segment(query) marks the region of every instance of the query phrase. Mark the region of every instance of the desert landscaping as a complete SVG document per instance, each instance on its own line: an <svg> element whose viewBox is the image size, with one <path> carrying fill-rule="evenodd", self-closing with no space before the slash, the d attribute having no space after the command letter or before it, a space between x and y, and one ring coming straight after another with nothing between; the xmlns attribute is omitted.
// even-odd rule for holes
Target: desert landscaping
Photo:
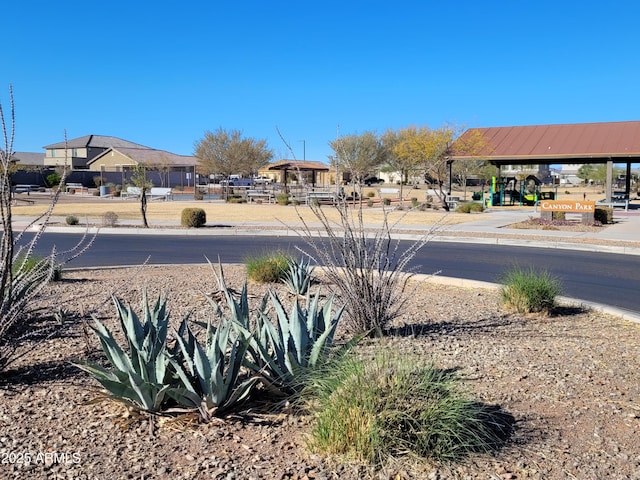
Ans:
<svg viewBox="0 0 640 480"><path fill-rule="evenodd" d="M21 347L25 353L0 378L0 477L5 478L102 478L325 479L640 479L640 419L639 324L572 306L560 306L550 316L513 314L501 308L498 291L492 288L465 288L442 285L432 278L417 278L418 286L390 334L382 339L366 339L358 349L380 348L434 363L440 368L458 370L470 394L481 403L498 407L513 418L513 429L505 445L491 454L476 454L455 463L443 463L401 455L375 467L340 458L324 457L306 447L314 418L285 404L266 408L255 398L239 411L206 424L189 415L147 417L103 397L98 383L71 363L81 359L103 360L98 341L84 325L94 315L115 331L118 323L110 297L113 293L139 310L142 290L146 289L151 297L169 291L169 306L174 325L191 309L194 320L204 321L213 314L204 297L217 289L208 266L141 266L129 269L64 271L62 280L49 284L31 311L49 321L63 308L62 324L50 337L25 340ZM150 224L178 220L182 207L196 205L206 210L208 223L228 222L296 224L304 209L267 205L227 205L217 202L152 202L148 210ZM70 214L98 221L104 211L115 211L120 219L139 219L136 201L89 199L85 202L63 197L53 214L58 219ZM423 226L440 222L443 212L403 212L403 223ZM244 265L224 266L228 284L239 290L247 277ZM248 284L252 302L258 302L267 288L273 288L290 301L281 285ZM16 217L36 215L41 205L15 206ZM448 214L444 222L473 221L475 215ZM376 224L380 213L365 207L366 223ZM320 276L319 288L326 296L336 289ZM26 455L38 461L25 462Z"/></svg>

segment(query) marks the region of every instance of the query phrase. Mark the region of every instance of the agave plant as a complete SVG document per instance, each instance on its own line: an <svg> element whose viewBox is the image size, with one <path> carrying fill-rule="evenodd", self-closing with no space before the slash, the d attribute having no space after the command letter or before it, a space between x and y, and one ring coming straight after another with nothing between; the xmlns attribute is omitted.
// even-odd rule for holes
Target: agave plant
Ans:
<svg viewBox="0 0 640 480"><path fill-rule="evenodd" d="M98 336L111 368L107 368L91 362L79 362L74 364L95 377L109 393L111 397L137 409L158 413L167 397L171 397L180 404L190 407L199 407L199 396L193 394L188 385L178 383L175 379L185 378L184 372L173 372L171 366L180 368L179 364L171 360L166 348L169 314L166 308L167 298L159 297L152 309L149 305L145 290L142 303L143 320L127 305L123 304L118 298L112 296L128 346L128 355L119 345L108 328L95 317L91 327Z"/></svg>
<svg viewBox="0 0 640 480"><path fill-rule="evenodd" d="M294 392L303 387L304 382L303 377L307 370L316 368L326 361L340 317L344 310L344 306L333 315L333 295L320 307L318 291L313 297L307 294L305 308L296 301L288 315L276 292L270 292L271 303L277 315L277 326L269 320L263 312L259 313L257 329L252 346L260 353L261 365L249 366L260 372L267 381L286 392Z"/></svg>
<svg viewBox="0 0 640 480"><path fill-rule="evenodd" d="M209 421L215 414L220 413L236 405L246 399L258 379L254 376L240 381L241 370L250 339L238 334L231 320L223 320L217 328L209 320L207 328L205 346L201 345L189 327L186 318L181 323L176 340L183 360L190 378L183 376L182 383L189 386L189 394L199 396L202 400L199 409L204 420ZM183 369L176 369L179 375L184 375Z"/></svg>
<svg viewBox="0 0 640 480"><path fill-rule="evenodd" d="M270 292L265 295L256 313L255 330L251 331L250 313L248 305L246 282L237 301L225 282L221 265L216 274L220 291L224 294L229 312L229 318L235 335L248 340L247 354L245 356L245 366L257 374L269 389L286 393L293 393L304 385L300 377L306 369L314 368L326 359L328 350L332 343L336 328L345 307L333 315L333 295L320 307L319 291L312 299L307 291L305 309L296 301L290 314L286 313L285 309L277 294ZM277 317L277 323L272 322L267 315L267 305L270 300ZM218 304L209 300L223 322L226 318Z"/></svg>
<svg viewBox="0 0 640 480"><path fill-rule="evenodd" d="M299 262L294 259L289 259L288 268L282 281L288 288L291 293L298 295L306 295L308 292L314 277L313 276L314 267L310 266L310 259L301 258Z"/></svg>

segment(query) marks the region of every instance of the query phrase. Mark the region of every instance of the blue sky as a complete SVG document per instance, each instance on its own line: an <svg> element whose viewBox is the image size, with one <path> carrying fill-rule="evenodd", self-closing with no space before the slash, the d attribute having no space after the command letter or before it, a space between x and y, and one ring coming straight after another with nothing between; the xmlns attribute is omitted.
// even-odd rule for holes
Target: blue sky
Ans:
<svg viewBox="0 0 640 480"><path fill-rule="evenodd" d="M278 128L299 159L326 161L331 150L327 143L338 135L403 128L411 125L435 127L448 123L461 127L478 127L558 123L640 120L640 31L637 27L640 5L637 1L580 2L574 1L415 1L231 2L209 1L159 2L129 1L91 2L12 1L2 7L4 48L0 64L0 101L7 111L9 83L13 85L16 108L15 150L40 152L43 146L64 140L89 134L110 135L178 154L190 155L206 130L240 129L246 137L266 139L278 158L291 158L277 133Z"/></svg>

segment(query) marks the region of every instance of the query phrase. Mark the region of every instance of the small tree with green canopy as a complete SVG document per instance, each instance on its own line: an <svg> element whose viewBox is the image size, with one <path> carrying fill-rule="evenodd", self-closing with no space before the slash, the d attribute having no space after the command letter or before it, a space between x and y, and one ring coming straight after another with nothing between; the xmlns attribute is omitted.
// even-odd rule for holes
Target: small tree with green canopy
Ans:
<svg viewBox="0 0 640 480"><path fill-rule="evenodd" d="M606 168L606 164L585 164L578 168L577 176L586 183L592 181L596 184L600 185L604 185L607 179ZM623 169L614 167L613 170L613 178L623 173Z"/></svg>
<svg viewBox="0 0 640 480"><path fill-rule="evenodd" d="M147 178L146 169L145 165L141 164L137 164L132 171L132 175L130 179L134 186L139 190L140 200L140 206L143 224L144 229L149 227L147 219L147 192L153 187L153 183Z"/></svg>

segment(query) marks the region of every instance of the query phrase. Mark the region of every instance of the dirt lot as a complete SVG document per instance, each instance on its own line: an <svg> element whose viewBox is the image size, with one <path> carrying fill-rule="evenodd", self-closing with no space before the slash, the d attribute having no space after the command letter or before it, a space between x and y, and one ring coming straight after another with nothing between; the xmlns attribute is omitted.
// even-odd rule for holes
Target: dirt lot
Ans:
<svg viewBox="0 0 640 480"><path fill-rule="evenodd" d="M154 418L155 432L151 434L148 422L109 402L90 403L100 395L96 382L68 363L75 358L100 358L97 340L85 337L80 320L94 314L116 330L115 312L108 298L113 291L138 309L142 287L148 289L152 299L159 291L170 291L171 316L176 324L189 309L194 309L194 320L204 320L211 314L202 294L217 290L207 266L189 266L66 272L63 281L51 284L38 306L43 314L64 306L68 323L57 335L36 343L25 341L26 355L0 378L0 478L157 479L409 479L640 479L640 370L640 327L611 317L564 307L551 317L526 317L504 313L498 306L498 292L488 289L466 289L423 283L396 325L405 333L380 341L380 345L398 352L410 352L441 367L459 369L474 397L487 404L498 405L516 419L515 431L505 447L492 456L477 456L457 465L443 465L403 458L377 469L315 455L304 446L311 419L286 409L268 411L249 405L244 412L207 425L192 423L190 417ZM244 268L228 266L224 271L231 287L239 288L245 277ZM263 286L249 285L255 301L262 296ZM323 292L332 291L332 285L322 284ZM25 466L26 455L36 460Z"/></svg>

